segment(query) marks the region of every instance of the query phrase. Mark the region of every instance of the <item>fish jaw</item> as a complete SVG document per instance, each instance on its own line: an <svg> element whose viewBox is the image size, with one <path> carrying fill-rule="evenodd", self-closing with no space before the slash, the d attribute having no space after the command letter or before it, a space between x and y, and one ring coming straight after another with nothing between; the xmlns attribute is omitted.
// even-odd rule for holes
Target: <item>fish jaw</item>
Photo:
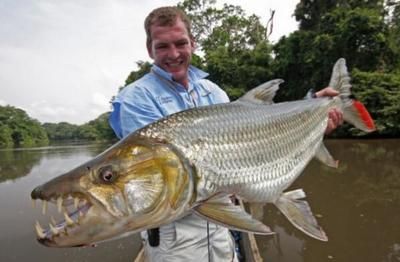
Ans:
<svg viewBox="0 0 400 262"><path fill-rule="evenodd" d="M193 171L191 166L173 146L161 141L157 141L143 137L129 137L121 141L92 160L34 189L31 194L32 200L43 200L43 214L46 213L47 203L55 204L57 210L65 217L58 222L53 219L46 230L37 222L35 226L38 241L46 246L55 247L66 247L87 246L131 233L159 226L177 219L185 214L194 198Z"/></svg>

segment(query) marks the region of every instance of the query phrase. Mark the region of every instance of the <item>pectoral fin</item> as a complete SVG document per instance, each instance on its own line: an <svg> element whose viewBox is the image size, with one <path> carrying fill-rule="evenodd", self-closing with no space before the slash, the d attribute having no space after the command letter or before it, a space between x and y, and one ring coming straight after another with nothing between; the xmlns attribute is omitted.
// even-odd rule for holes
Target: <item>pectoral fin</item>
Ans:
<svg viewBox="0 0 400 262"><path fill-rule="evenodd" d="M215 223L235 230L254 233L267 235L270 234L275 234L268 227L259 221L253 218L239 206L234 204L229 201L220 202L214 201L207 201L194 208L195 213L204 218Z"/></svg>
<svg viewBox="0 0 400 262"><path fill-rule="evenodd" d="M262 220L264 216L264 203L250 203L250 212L251 216L258 220Z"/></svg>
<svg viewBox="0 0 400 262"><path fill-rule="evenodd" d="M328 166L336 168L338 167L338 163L339 161L334 159L329 152L323 143L322 142L318 150L317 151L315 156L319 161Z"/></svg>
<svg viewBox="0 0 400 262"><path fill-rule="evenodd" d="M308 235L319 240L323 241L327 241L328 239L324 231L320 227L312 213L310 208L307 202L299 199L305 197L303 190L299 189L285 193L277 200L275 204L278 208L288 219L294 226Z"/></svg>

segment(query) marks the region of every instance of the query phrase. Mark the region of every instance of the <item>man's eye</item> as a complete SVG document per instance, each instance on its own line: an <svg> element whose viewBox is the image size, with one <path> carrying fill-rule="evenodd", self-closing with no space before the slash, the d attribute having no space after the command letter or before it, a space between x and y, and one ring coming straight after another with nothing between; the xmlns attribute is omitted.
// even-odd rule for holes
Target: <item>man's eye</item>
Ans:
<svg viewBox="0 0 400 262"><path fill-rule="evenodd" d="M189 43L185 41L186 42L179 42L176 44L178 47L182 47L187 45Z"/></svg>

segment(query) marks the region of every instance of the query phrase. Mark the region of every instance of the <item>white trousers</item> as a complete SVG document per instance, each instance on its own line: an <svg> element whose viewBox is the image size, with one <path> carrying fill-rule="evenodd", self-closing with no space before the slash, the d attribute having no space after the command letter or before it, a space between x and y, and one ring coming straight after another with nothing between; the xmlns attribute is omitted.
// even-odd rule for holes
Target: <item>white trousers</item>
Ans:
<svg viewBox="0 0 400 262"><path fill-rule="evenodd" d="M234 246L234 241L228 229L223 227L209 222L209 241L207 235L207 221L193 214L192 214L170 224L160 227L160 243L158 247L151 247L147 241L147 232L145 231L141 234L144 241L144 246L146 261L153 262L188 262L192 261L201 262L225 262L238 261L235 252ZM209 250L208 247L208 240L209 242Z"/></svg>

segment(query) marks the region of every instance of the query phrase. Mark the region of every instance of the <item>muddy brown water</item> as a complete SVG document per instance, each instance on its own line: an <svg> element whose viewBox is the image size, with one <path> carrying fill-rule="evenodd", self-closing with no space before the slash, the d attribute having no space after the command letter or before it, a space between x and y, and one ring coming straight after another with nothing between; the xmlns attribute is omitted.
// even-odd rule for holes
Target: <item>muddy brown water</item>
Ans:
<svg viewBox="0 0 400 262"><path fill-rule="evenodd" d="M265 210L264 223L270 226L277 234L273 236L256 236L261 254L265 261L293 262L310 261L346 261L396 262L400 261L400 140L327 140L326 144L333 156L340 161L340 166L337 170L326 167L316 161L312 161L296 182L292 185L290 189L303 188L313 212L329 238L329 242L322 242L312 239L293 227L281 213L273 205L266 205ZM41 245L36 241L33 225L36 219L43 218L39 207L33 208L30 199L30 192L36 186L68 170L100 153L107 145L87 145L61 146L18 150L0 150L0 261L113 261L132 261L140 248L140 241L138 234L100 244L94 248L48 248Z"/></svg>

